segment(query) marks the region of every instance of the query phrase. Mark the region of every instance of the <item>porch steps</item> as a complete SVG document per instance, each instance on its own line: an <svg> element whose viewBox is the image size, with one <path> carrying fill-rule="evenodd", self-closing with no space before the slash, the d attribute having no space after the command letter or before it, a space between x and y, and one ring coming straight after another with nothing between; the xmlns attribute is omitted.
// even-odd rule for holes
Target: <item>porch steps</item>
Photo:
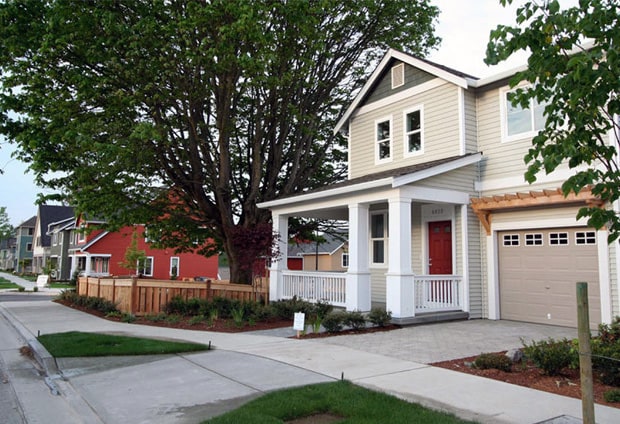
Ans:
<svg viewBox="0 0 620 424"><path fill-rule="evenodd" d="M391 323L404 326L411 325L416 325L459 320L465 320L469 318L469 313L461 311L453 311L449 312L435 312L421 313L413 317L399 318L392 318Z"/></svg>

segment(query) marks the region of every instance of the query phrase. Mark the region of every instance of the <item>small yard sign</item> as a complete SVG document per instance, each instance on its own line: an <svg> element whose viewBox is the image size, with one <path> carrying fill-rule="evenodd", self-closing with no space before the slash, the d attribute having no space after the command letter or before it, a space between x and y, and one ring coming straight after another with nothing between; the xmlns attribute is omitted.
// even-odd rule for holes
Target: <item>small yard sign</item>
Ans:
<svg viewBox="0 0 620 424"><path fill-rule="evenodd" d="M45 287L47 284L48 286L50 276L48 275L38 275L36 283L37 288L38 287Z"/></svg>
<svg viewBox="0 0 620 424"><path fill-rule="evenodd" d="M305 314L301 312L294 314L294 322L293 329L298 331L297 332L297 337L299 337L300 333L301 332L305 330Z"/></svg>

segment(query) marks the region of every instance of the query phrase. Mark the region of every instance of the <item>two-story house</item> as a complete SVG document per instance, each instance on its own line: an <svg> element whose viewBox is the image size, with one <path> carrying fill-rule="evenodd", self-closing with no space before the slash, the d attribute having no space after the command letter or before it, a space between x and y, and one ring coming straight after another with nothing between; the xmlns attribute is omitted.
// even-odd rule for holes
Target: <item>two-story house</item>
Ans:
<svg viewBox="0 0 620 424"><path fill-rule="evenodd" d="M74 218L74 212L73 207L57 205L39 205L33 236L33 272L39 274L43 272L43 269L52 265L51 249L52 247L52 237L49 233L49 226L50 224Z"/></svg>
<svg viewBox="0 0 620 424"><path fill-rule="evenodd" d="M71 232L66 230L74 228L75 222L75 218L72 216L61 220L48 224L47 234L50 238L49 264L51 271L51 277L55 279L66 281L71 278L70 260L69 253L70 242L69 237Z"/></svg>
<svg viewBox="0 0 620 424"><path fill-rule="evenodd" d="M6 238L0 239L0 269L7 271L14 271L16 264L16 238L13 236L11 236Z"/></svg>
<svg viewBox="0 0 620 424"><path fill-rule="evenodd" d="M21 223L15 228L16 246L16 266L15 271L18 273L28 273L32 272L33 246L33 238L37 217L34 216Z"/></svg>
<svg viewBox="0 0 620 424"><path fill-rule="evenodd" d="M616 245L607 245L607 231L589 228L575 216L579 207L598 200L588 191L566 198L557 191L570 172L567 168L540 178L535 185L527 185L523 176L526 169L523 159L534 134L544 121L540 105L534 104L528 109L514 108L507 99L510 72L481 80L440 65L390 49L341 118L334 130L348 136L348 180L316 190L259 204L272 212L274 229L286 240L289 216L349 221L347 272L318 278L309 273L306 279L287 270L285 261L273 261L271 271L270 300L296 295L316 300L324 299L350 310L368 311L373 307L386 307L398 322L407 323L430 319L465 317L514 320L576 326L576 281L589 282L590 323L609 322L620 313L617 270L620 257Z"/></svg>

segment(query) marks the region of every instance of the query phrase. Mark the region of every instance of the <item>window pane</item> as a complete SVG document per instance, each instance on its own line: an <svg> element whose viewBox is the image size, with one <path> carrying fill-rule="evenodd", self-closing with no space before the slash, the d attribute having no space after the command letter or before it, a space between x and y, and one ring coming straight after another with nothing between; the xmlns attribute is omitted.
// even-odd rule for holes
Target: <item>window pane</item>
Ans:
<svg viewBox="0 0 620 424"><path fill-rule="evenodd" d="M409 152L413 152L421 150L421 133L417 132L419 133L410 134L408 137L408 150Z"/></svg>
<svg viewBox="0 0 620 424"><path fill-rule="evenodd" d="M420 111L416 111L411 113L407 114L407 132L408 132L421 129L420 115Z"/></svg>
<svg viewBox="0 0 620 424"><path fill-rule="evenodd" d="M507 135L514 135L531 131L532 130L531 121L530 111L527 109L524 110L520 105L514 106L511 104L509 100L506 100L507 110Z"/></svg>
<svg viewBox="0 0 620 424"><path fill-rule="evenodd" d="M373 241L373 263L384 263L384 241L382 240L377 240Z"/></svg>
<svg viewBox="0 0 620 424"><path fill-rule="evenodd" d="M371 237L374 238L383 238L384 236L384 216L380 214L378 215L372 215L371 220Z"/></svg>
<svg viewBox="0 0 620 424"><path fill-rule="evenodd" d="M533 108L534 116L534 130L538 131L544 128L546 121L544 114L544 110L546 106L546 103L540 104L534 100L534 110Z"/></svg>
<svg viewBox="0 0 620 424"><path fill-rule="evenodd" d="M390 135L390 125L389 121L385 121L377 124L377 139L378 141L382 140L389 139Z"/></svg>
<svg viewBox="0 0 620 424"><path fill-rule="evenodd" d="M385 159L390 157L390 146L389 142L383 142L379 144L379 159Z"/></svg>

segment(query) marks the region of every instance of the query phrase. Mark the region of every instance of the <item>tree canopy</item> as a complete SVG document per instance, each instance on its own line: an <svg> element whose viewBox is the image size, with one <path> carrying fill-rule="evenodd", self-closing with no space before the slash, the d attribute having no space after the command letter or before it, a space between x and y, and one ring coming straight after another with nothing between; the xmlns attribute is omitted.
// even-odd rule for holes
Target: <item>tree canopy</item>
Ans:
<svg viewBox="0 0 620 424"><path fill-rule="evenodd" d="M199 244L204 255L223 249L230 259L232 279L240 278L236 271L237 255L229 239L231 227L249 228L270 219L268 211L258 210L255 204L345 178L346 142L332 130L339 113L384 49L390 46L423 56L439 42L433 33L438 10L427 0L360 0L348 3L337 0L210 0L135 0L131 1L7 0L0 5L0 132L19 146L19 157L30 164L38 183L58 192L46 198L67 201L79 211L105 218L111 227L144 222L159 235L159 245L190 250ZM215 245L203 246L203 240L214 239Z"/></svg>
<svg viewBox="0 0 620 424"><path fill-rule="evenodd" d="M618 210L616 203L620 197L620 170L618 166L618 150L620 142L620 52L620 10L616 0L580 0L577 6L561 10L559 1L527 1L517 11L516 26L498 26L491 34L486 60L487 64L497 64L519 50L530 51L527 69L516 74L511 80L512 87L526 80L531 84L515 91L512 104L528 107L532 100L545 105L544 111L546 122L544 127L533 140L525 159L528 165L526 180L533 183L541 172L550 173L564 162L575 172L562 186L563 194L576 193L590 185L593 193L611 206L607 209L594 206L581 208L577 217L588 217L588 224L597 228L608 226L610 243L620 236L620 220L614 209ZM500 0L504 6L512 0Z"/></svg>
<svg viewBox="0 0 620 424"><path fill-rule="evenodd" d="M13 235L14 230L10 222L8 215L6 211L6 207L2 206L0 208L0 239L7 239Z"/></svg>

